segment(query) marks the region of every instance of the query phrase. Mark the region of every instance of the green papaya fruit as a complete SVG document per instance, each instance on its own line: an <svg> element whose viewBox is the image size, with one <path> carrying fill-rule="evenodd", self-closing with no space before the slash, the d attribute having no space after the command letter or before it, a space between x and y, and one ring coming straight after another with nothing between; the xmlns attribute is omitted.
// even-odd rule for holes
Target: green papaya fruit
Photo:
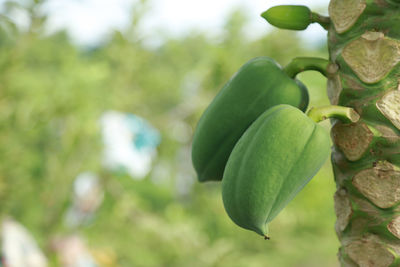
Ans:
<svg viewBox="0 0 400 267"><path fill-rule="evenodd" d="M222 179L224 169L229 156L234 146L241 136L254 120L266 110L271 107L278 104L289 104L299 108L303 111L307 109L309 99L306 87L299 81L291 79L279 66L273 59L266 57L258 57L248 62L228 81L205 111L199 121L194 134L192 148L192 161L200 182Z"/></svg>
<svg viewBox="0 0 400 267"><path fill-rule="evenodd" d="M306 6L292 5L283 5L279 6L276 6L269 9L260 15L267 20L270 24L279 28L285 29L296 30L303 30L307 28L312 22L312 13L310 9Z"/></svg>
<svg viewBox="0 0 400 267"><path fill-rule="evenodd" d="M307 89L300 81L291 79L279 66L273 59L266 57L258 57L246 63L230 80L221 90L208 107L200 119L194 134L192 148L192 161L200 182L215 180L221 180L223 175L226 163L231 152L236 143L245 131L264 111L273 106L280 104L288 104L299 108L303 111L307 109L309 99Z"/></svg>
<svg viewBox="0 0 400 267"><path fill-rule="evenodd" d="M330 154L330 140L328 132L298 109L288 105L278 105L264 112L246 131L233 149L226 166L222 182L222 196L225 209L231 219L239 226L256 232L261 235L266 236L267 232L267 225L309 181L319 170Z"/></svg>

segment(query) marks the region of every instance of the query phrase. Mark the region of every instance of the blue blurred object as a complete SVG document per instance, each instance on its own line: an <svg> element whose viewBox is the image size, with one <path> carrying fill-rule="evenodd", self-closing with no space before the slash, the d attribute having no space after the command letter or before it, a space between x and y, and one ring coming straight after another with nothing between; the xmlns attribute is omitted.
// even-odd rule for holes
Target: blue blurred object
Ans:
<svg viewBox="0 0 400 267"><path fill-rule="evenodd" d="M147 175L151 169L151 165L157 154L156 149L161 140L159 132L144 119L136 115L128 113L124 113L116 111L106 111L101 117L102 134L104 146L104 163L105 167L114 171L123 171L128 173L132 178L141 179Z"/></svg>
<svg viewBox="0 0 400 267"><path fill-rule="evenodd" d="M158 146L160 142L160 136L159 132L142 118L130 113L126 113L126 119L128 128L134 133L134 138L133 142L135 147L139 150L149 147L154 148Z"/></svg>

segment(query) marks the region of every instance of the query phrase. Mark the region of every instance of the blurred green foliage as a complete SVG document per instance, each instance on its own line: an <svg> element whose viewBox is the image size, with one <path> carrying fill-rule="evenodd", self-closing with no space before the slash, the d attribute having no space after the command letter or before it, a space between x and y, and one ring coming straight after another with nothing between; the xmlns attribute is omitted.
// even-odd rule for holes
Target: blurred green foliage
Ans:
<svg viewBox="0 0 400 267"><path fill-rule="evenodd" d="M30 28L23 31L3 14L0 19L0 217L11 216L26 226L33 234L53 266L58 266L58 260L49 245L55 236L68 234L72 231L63 224L63 216L71 201L72 183L79 172L92 171L100 175L106 198L91 224L72 230L84 236L94 254L104 254L113 259L108 266L255 266L336 266L336 253L338 244L334 231L333 193L335 188L329 163L274 221L270 227L271 241L265 241L253 233L239 228L230 221L223 208L219 183L197 184L190 160L190 140L192 132L202 112L225 82L247 61L256 56L271 56L283 65L296 56L328 56L323 52L305 50L296 34L288 31L276 31L254 41L242 37L247 18L239 11L234 11L227 20L224 33L219 39L212 39L202 32L194 31L180 38L165 37L161 46L151 47L135 35L137 18L127 33L115 32L107 42L96 48L82 49L72 44L64 31L49 36L43 34L46 17L37 12L42 1L35 1L24 7L31 20ZM98 120L103 111L112 109L137 114L149 120L162 133L162 141L153 170L144 180L136 181L126 175L107 172L101 166L101 144ZM318 73L304 73L299 77L310 89L312 106L328 103L325 91L325 79ZM15 7L9 5L5 12Z"/></svg>

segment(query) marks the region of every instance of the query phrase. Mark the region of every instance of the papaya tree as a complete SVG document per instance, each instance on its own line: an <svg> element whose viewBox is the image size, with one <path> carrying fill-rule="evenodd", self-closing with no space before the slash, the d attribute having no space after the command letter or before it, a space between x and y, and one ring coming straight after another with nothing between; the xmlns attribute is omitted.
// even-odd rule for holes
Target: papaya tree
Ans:
<svg viewBox="0 0 400 267"><path fill-rule="evenodd" d="M293 30L304 30L312 23L319 23L328 33L329 59L298 57L282 68L270 58L260 57L248 62L228 81L203 114L194 133L192 151L192 162L201 182L222 180L222 195L225 208L230 218L238 225L269 239L268 224L308 182L316 173L330 154L337 188L334 198L337 219L335 228L341 244L338 255L341 266L400 266L400 31L400 2L396 0L332 0L329 4L329 18L313 12L308 7L290 5L273 7L261 14L269 23L279 28ZM297 73L314 69L326 76L330 106L312 107L306 112L308 104L307 88L296 79ZM317 124L324 119L330 119L332 125L330 133L333 145L330 150L329 134Z"/></svg>

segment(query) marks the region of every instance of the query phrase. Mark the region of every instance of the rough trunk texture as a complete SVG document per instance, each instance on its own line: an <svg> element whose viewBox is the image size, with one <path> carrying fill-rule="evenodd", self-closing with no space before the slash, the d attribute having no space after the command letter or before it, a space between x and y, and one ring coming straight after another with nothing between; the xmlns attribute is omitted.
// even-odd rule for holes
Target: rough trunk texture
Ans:
<svg viewBox="0 0 400 267"><path fill-rule="evenodd" d="M338 65L337 72L333 67L328 80L328 93L331 103L354 108L361 116L360 122L350 124L343 124L334 120L331 135L334 143L332 160L337 188L334 198L337 217L336 230L342 245L339 251L339 258L342 266L369 266L373 267L400 266L400 97L400 1L378 0L332 0L329 6L329 11L332 22L328 34L330 60Z"/></svg>

